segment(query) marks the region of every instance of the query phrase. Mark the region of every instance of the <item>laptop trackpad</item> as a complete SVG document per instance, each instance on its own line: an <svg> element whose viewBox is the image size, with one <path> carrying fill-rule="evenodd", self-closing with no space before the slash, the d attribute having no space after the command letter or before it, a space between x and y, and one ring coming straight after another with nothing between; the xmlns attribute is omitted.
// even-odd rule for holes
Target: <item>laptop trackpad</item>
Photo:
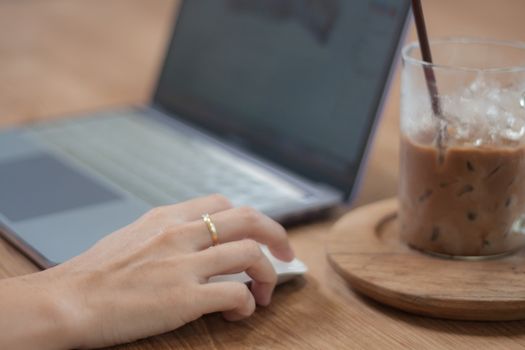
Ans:
<svg viewBox="0 0 525 350"><path fill-rule="evenodd" d="M0 161L0 213L12 222L16 222L88 206L102 203L123 198L115 192L49 154L38 153L19 158Z"/></svg>

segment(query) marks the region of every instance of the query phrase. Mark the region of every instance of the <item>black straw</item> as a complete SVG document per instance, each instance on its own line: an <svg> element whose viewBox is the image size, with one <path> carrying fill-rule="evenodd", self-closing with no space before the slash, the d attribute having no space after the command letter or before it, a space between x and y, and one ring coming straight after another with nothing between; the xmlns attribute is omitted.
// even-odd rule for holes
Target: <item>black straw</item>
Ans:
<svg viewBox="0 0 525 350"><path fill-rule="evenodd" d="M420 48L421 49L423 61L432 64L432 59L429 42L426 29L423 13L421 2L420 0L412 0L412 6ZM430 95L432 109L435 116L441 118L442 112L438 94L438 92L435 75L431 65L425 65L423 66L428 91Z"/></svg>

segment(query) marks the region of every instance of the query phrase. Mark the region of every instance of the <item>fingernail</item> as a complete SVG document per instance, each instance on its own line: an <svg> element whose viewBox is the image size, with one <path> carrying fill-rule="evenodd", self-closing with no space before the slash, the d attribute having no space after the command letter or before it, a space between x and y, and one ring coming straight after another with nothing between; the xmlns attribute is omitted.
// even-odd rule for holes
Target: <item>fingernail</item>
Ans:
<svg viewBox="0 0 525 350"><path fill-rule="evenodd" d="M290 248L282 248L284 249L280 249L279 252L280 259L288 262L293 260L295 257L295 255L292 249Z"/></svg>
<svg viewBox="0 0 525 350"><path fill-rule="evenodd" d="M272 293L269 294L261 298L259 305L264 306L268 306L271 302L272 297Z"/></svg>

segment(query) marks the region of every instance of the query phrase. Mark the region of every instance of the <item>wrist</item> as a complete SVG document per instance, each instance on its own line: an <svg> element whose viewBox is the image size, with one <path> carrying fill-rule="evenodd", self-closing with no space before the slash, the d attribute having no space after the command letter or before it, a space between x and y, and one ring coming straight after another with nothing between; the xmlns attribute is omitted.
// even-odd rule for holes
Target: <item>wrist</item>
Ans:
<svg viewBox="0 0 525 350"><path fill-rule="evenodd" d="M40 297L36 309L36 317L41 320L44 325L42 331L40 338L48 344L53 344L51 347L58 349L69 349L74 348L76 344L74 342L75 338L72 331L72 324L70 314L68 308L64 306L63 300L60 300L59 295L47 295L47 294Z"/></svg>
<svg viewBox="0 0 525 350"><path fill-rule="evenodd" d="M74 298L75 293L68 287L55 278L51 270L47 270L40 273L35 284L35 290L38 290L39 295L35 309L36 317L45 323L45 327L42 331L42 338L48 344L53 344L51 347L55 349L69 349L78 347L78 331L76 317L79 313L77 303Z"/></svg>
<svg viewBox="0 0 525 350"><path fill-rule="evenodd" d="M2 301L2 312L0 316L0 329L9 330L0 332L0 348L33 349L69 349L74 345L68 329L67 314L63 309L59 298L55 292L55 287L51 281L41 272L30 275L13 278L1 281L0 286L0 297Z"/></svg>
<svg viewBox="0 0 525 350"><path fill-rule="evenodd" d="M50 339L56 339L55 348L65 349L78 348L83 348L83 335L90 330L83 328L83 321L82 298L80 283L76 279L71 276L67 278L54 277L57 272L60 277L62 274L59 267L56 267L42 272L42 275L49 275L45 279L50 286L41 298L41 307L46 314L51 324L48 330Z"/></svg>

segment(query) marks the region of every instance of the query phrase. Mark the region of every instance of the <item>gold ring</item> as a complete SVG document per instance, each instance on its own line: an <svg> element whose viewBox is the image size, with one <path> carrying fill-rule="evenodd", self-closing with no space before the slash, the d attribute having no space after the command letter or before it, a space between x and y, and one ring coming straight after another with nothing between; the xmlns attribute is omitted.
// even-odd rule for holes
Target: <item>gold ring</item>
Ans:
<svg viewBox="0 0 525 350"><path fill-rule="evenodd" d="M212 221L209 214L208 215L207 213L202 215L202 218L206 225L209 232L211 236L212 241L212 245L214 246L218 245L218 235L217 230L215 225Z"/></svg>

